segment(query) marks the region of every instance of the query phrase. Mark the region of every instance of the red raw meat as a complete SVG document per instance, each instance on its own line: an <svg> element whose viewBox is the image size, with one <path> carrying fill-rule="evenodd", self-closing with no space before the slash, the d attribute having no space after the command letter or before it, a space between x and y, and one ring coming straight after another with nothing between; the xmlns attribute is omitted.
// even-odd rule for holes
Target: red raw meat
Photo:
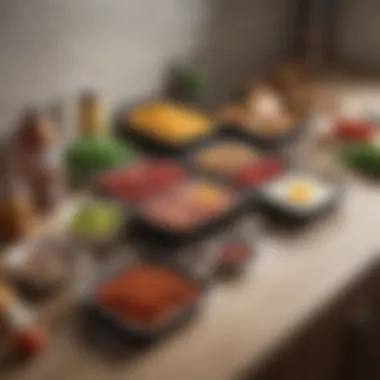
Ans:
<svg viewBox="0 0 380 380"><path fill-rule="evenodd" d="M122 169L104 174L99 180L100 185L109 195L118 197L125 201L130 202L140 201L144 198L178 183L186 176L183 170L177 163L167 160L147 160L134 163Z"/></svg>

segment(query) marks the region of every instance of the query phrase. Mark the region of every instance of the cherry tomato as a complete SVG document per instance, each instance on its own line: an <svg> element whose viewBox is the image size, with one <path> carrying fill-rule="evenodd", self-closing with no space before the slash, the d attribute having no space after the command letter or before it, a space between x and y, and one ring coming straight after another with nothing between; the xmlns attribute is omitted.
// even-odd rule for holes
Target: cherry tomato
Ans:
<svg viewBox="0 0 380 380"><path fill-rule="evenodd" d="M355 120L341 119L336 122L335 129L335 134L338 139L345 141L349 141L356 142L354 141L366 142L371 141L373 137L373 129L370 123L365 121Z"/></svg>
<svg viewBox="0 0 380 380"><path fill-rule="evenodd" d="M46 342L45 335L41 331L34 329L29 329L31 330L22 331L15 334L14 339L14 346L17 351L29 356L30 355L34 355L39 353L44 347Z"/></svg>
<svg viewBox="0 0 380 380"><path fill-rule="evenodd" d="M222 260L228 262L234 262L244 260L248 255L248 249L246 245L243 243L235 242L233 243L229 243L225 244L222 248L221 257Z"/></svg>

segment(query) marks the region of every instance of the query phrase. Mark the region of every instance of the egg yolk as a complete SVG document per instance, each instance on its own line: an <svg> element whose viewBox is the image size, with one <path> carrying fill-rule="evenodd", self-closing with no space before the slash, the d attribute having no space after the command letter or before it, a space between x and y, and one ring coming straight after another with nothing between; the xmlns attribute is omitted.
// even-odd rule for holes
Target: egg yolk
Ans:
<svg viewBox="0 0 380 380"><path fill-rule="evenodd" d="M306 203L310 202L312 191L311 187L308 184L304 183L294 183L288 187L287 195L287 199L290 201L298 203Z"/></svg>

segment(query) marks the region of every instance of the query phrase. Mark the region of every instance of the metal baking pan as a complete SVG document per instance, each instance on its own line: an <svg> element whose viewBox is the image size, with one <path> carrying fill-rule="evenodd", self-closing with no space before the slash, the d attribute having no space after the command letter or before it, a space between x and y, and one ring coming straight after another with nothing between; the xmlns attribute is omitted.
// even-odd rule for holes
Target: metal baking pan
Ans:
<svg viewBox="0 0 380 380"><path fill-rule="evenodd" d="M165 264L151 261L143 261L154 266L168 268L184 277L187 280L196 285L199 291L197 297L193 301L189 302L178 308L160 322L150 326L138 326L122 320L97 301L95 294L100 285L118 274L129 266L131 267L139 261L135 261L122 265L119 263L106 274L96 281L84 298L81 307L82 316L85 323L85 328L94 331L101 330L103 335L106 335L109 340L117 342L120 345L132 345L149 344L156 340L164 337L182 326L194 316L199 309L202 297L206 288L206 284L195 277L187 270L177 265L167 262Z"/></svg>

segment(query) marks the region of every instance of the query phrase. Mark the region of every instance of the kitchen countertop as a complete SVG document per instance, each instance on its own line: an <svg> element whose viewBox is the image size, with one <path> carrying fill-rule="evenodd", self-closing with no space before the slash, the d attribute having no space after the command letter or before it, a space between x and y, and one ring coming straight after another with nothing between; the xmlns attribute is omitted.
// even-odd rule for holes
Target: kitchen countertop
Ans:
<svg viewBox="0 0 380 380"><path fill-rule="evenodd" d="M249 366L253 372L273 351L278 345L283 343L334 297L355 281L370 263L378 258L380 241L378 230L380 223L380 185L346 175L347 189L341 206L337 212L301 231L285 231L266 226L258 242L258 255L242 277L233 282L218 283L210 291L199 316L191 323L167 339L142 353L121 359L109 358L88 347L76 335L72 315L63 308L61 318L51 316L52 334L49 348L34 361L7 375L7 380L25 379L32 380L104 379L145 380L223 380L232 379ZM350 113L354 104L359 106L379 92L371 88L370 95L357 95L361 90L343 87Z"/></svg>

